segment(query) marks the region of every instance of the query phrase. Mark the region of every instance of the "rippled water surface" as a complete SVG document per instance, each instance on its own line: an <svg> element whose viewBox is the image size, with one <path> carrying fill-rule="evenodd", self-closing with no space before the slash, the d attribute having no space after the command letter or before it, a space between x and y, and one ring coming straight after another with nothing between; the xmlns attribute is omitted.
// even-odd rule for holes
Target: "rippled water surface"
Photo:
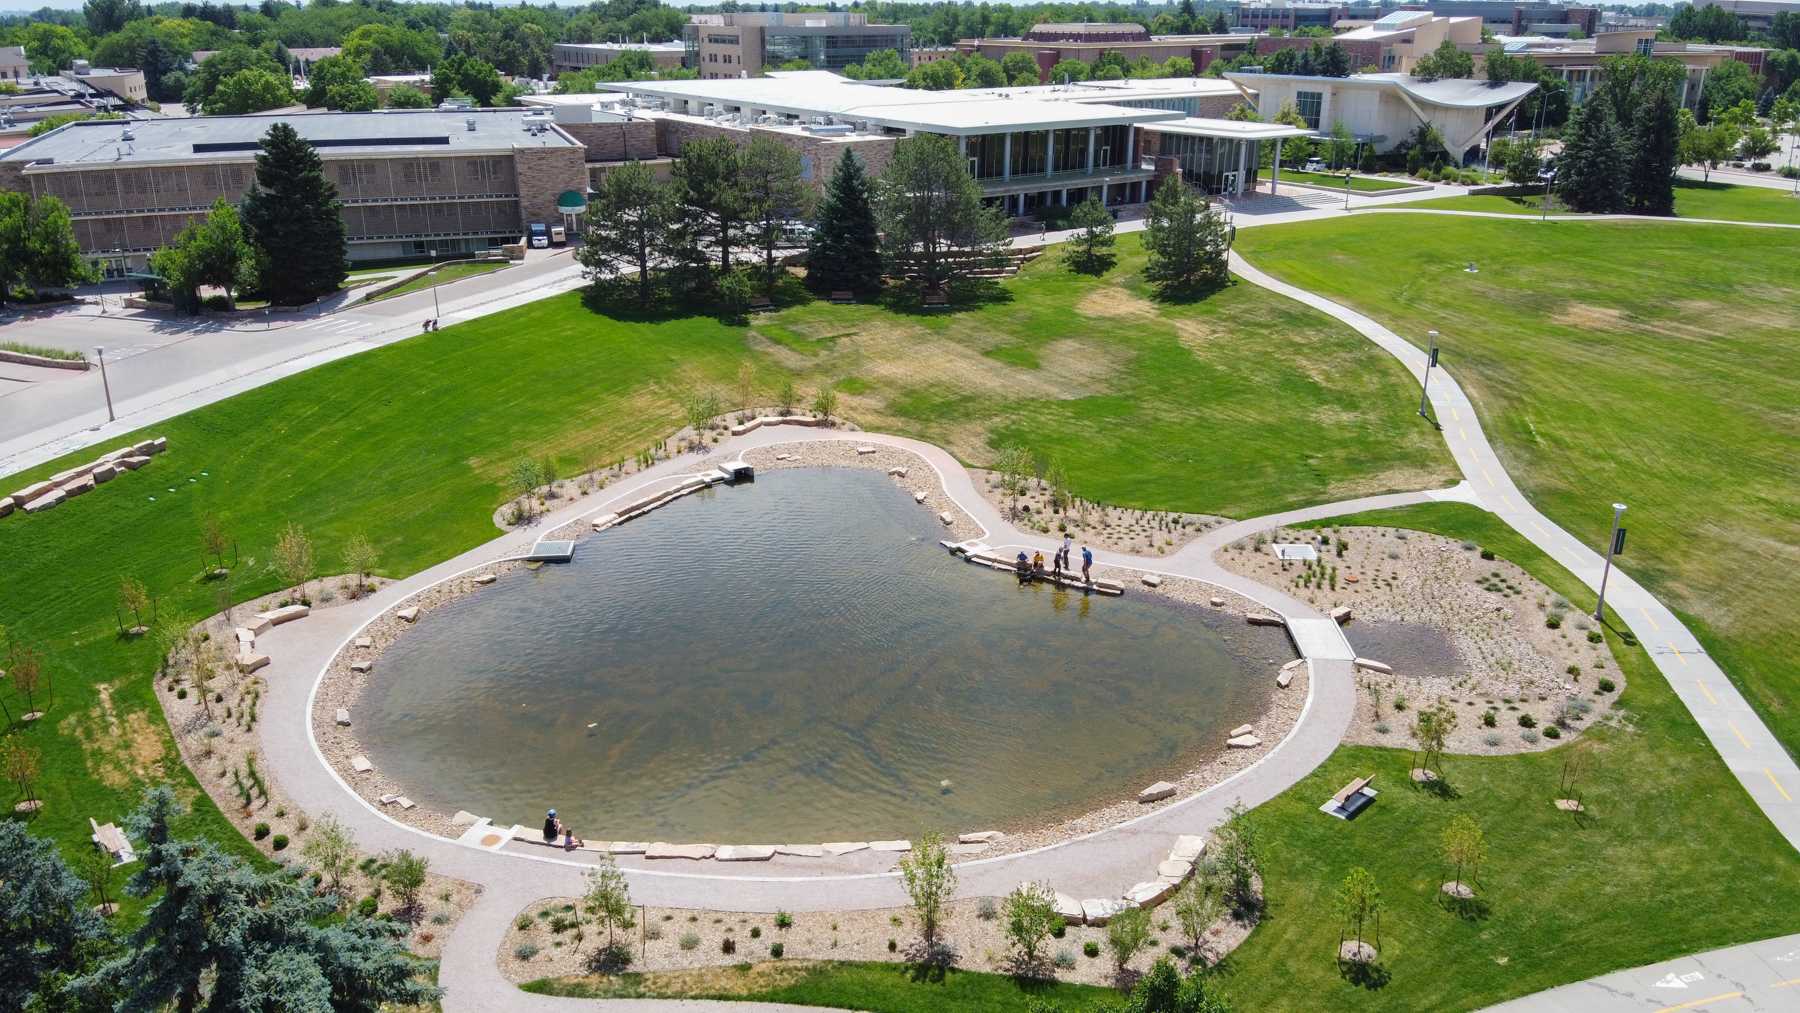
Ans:
<svg viewBox="0 0 1800 1013"><path fill-rule="evenodd" d="M889 479L871 470L803 470L766 473L751 484L701 493L584 542L571 564L521 572L427 615L382 656L357 727L371 759L423 802L535 826L549 805L588 838L757 842L863 839L1011 825L1117 799L1223 742L1223 731L1260 713L1273 682L1265 660L1283 647L1211 615L1136 596L1107 600L1017 585L1010 577L952 560L937 543L943 528Z"/></svg>

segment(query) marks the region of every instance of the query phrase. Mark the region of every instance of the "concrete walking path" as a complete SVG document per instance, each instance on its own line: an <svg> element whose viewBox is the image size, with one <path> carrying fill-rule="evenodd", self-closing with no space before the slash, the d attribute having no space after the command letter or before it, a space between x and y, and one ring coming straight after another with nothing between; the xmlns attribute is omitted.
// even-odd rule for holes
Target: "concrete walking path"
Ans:
<svg viewBox="0 0 1800 1013"><path fill-rule="evenodd" d="M1800 933L1712 951L1612 973L1584 981L1557 987L1489 1008L1488 1013L1673 1013L1677 1011L1717 1011L1721 1013L1775 1013L1800 1009Z"/></svg>
<svg viewBox="0 0 1800 1013"><path fill-rule="evenodd" d="M1649 652L1655 664L1751 798L1792 845L1800 850L1800 769L1693 635L1667 607L1615 563L1608 584L1607 603ZM1598 590L1605 559L1531 506L1505 469L1485 435L1470 401L1449 370L1435 369L1428 390L1432 412L1476 502L1491 511L1591 587ZM1427 353L1358 311L1270 277L1233 253L1232 270L1247 281L1298 301L1344 322L1400 360L1417 377L1423 374ZM1604 491L1596 491L1595 511L1602 517L1609 511Z"/></svg>

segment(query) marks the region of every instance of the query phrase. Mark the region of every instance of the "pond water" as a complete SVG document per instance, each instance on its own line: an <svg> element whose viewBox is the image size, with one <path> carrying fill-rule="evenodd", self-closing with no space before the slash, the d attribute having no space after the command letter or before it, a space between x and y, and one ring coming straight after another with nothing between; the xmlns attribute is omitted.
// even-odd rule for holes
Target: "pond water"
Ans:
<svg viewBox="0 0 1800 1013"><path fill-rule="evenodd" d="M1116 800L1218 748L1228 728L1259 716L1274 685L1267 659L1292 656L1278 633L1256 633L1212 613L1139 597L1093 598L1032 585L952 559L937 543L943 527L891 480L872 470L767 471L753 483L696 494L581 543L571 564L509 574L493 586L428 613L384 654L359 712L358 733L372 761L422 803L535 826L550 806L586 838L754 843L907 837L928 830L1006 828Z"/></svg>

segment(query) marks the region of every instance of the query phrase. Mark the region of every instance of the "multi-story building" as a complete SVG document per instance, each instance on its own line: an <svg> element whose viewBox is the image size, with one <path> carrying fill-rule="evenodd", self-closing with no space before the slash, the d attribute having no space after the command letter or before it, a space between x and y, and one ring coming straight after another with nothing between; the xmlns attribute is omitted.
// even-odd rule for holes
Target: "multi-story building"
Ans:
<svg viewBox="0 0 1800 1013"><path fill-rule="evenodd" d="M150 252L166 244L219 198L237 202L252 183L260 140L274 123L287 122L317 149L342 202L351 261L481 249L516 240L527 222L556 220L561 197L586 193L585 147L541 113L516 108L463 111L412 110L75 122L0 153L0 188L59 198L70 207L78 243L110 271L142 269Z"/></svg>
<svg viewBox="0 0 1800 1013"><path fill-rule="evenodd" d="M29 62L23 46L0 47L0 81L15 83L26 78L29 74Z"/></svg>
<svg viewBox="0 0 1800 1013"><path fill-rule="evenodd" d="M1800 0L1693 0L1695 7L1716 6L1736 15L1752 28L1768 29L1775 15L1784 12L1794 15L1800 15Z"/></svg>
<svg viewBox="0 0 1800 1013"><path fill-rule="evenodd" d="M1343 32L1332 39L1349 53L1352 69L1374 67L1380 72L1410 74L1419 61L1448 41L1462 49L1479 45L1482 37L1482 23L1475 17L1440 17L1424 11L1396 11L1384 15L1372 23ZM1309 37L1263 37L1257 44L1257 52L1266 54L1284 48L1308 48L1325 40Z"/></svg>
<svg viewBox="0 0 1800 1013"><path fill-rule="evenodd" d="M1697 110L1707 75L1724 61L1734 59L1747 64L1756 78L1762 75L1766 50L1753 47L1658 40L1656 28L1602 32L1589 39L1573 40L1538 37L1501 37L1497 40L1509 56L1531 59L1569 83L1570 102L1578 105L1600 84L1603 61L1608 57L1634 54L1678 61L1686 70L1680 98L1684 107ZM1471 48L1480 64L1486 48Z"/></svg>
<svg viewBox="0 0 1800 1013"><path fill-rule="evenodd" d="M910 64L912 44L910 26L870 24L862 13L822 12L796 13L763 12L693 15L683 34L685 65L697 71L701 79L754 77L763 72L801 59L815 69L840 70L850 64L862 62L870 53L883 49L895 49L904 63Z"/></svg>
<svg viewBox="0 0 1800 1013"><path fill-rule="evenodd" d="M1566 35L1575 29L1588 36L1598 31L1600 10L1597 5L1579 5L1551 0L1419 0L1397 4L1399 9L1425 11L1441 17L1460 18L1478 18L1491 33L1517 35L1538 32L1554 35Z"/></svg>
<svg viewBox="0 0 1800 1013"><path fill-rule="evenodd" d="M1152 36L1143 26L1135 23L1046 23L1032 27L1021 38L987 38L958 40L957 50L1002 61L1009 53L1022 52L1031 56L1039 67L1040 82L1048 83L1051 68L1065 59L1091 63L1107 52L1116 52L1132 63L1143 57L1160 64L1175 56L1193 60L1196 72L1203 70L1216 59L1228 58L1253 51L1259 36L1252 34Z"/></svg>
<svg viewBox="0 0 1800 1013"><path fill-rule="evenodd" d="M1349 8L1344 5L1306 0L1254 0L1238 3L1233 15L1233 27L1264 32L1276 30L1290 32L1304 28L1320 28L1331 29L1339 21L1351 16Z"/></svg>
<svg viewBox="0 0 1800 1013"><path fill-rule="evenodd" d="M1343 78L1227 72L1227 80L1244 87L1247 101L1252 98L1263 118L1271 119L1290 102L1312 131L1329 131L1340 122L1359 141L1371 144L1376 152L1389 151L1413 134L1422 123L1432 126L1444 140L1446 150L1459 157L1479 147L1536 85L1522 82L1492 83L1482 80L1443 80L1427 82L1399 73L1363 74Z"/></svg>
<svg viewBox="0 0 1800 1013"><path fill-rule="evenodd" d="M644 151L677 159L684 144L695 138L725 136L747 143L752 136L768 136L793 147L800 154L803 177L817 187L827 180L845 151L855 151L874 174L886 167L898 138L930 133L953 139L988 201L1021 216L1049 204L1073 204L1092 197L1112 206L1147 201L1158 178L1177 173L1211 193L1242 193L1257 184L1259 143L1307 134L1307 130L1282 124L1246 122L1223 118L1244 99L1242 89L1227 81L1204 78L1127 80L1010 88L923 92L870 85L819 72L776 73L758 79L634 82L604 85L611 94L596 104ZM608 168L590 161L590 171L601 175Z"/></svg>
<svg viewBox="0 0 1800 1013"><path fill-rule="evenodd" d="M682 66L686 55L686 45L679 41L653 43L645 42L601 43L555 43L552 48L552 73L558 74L581 71L593 67L606 65L628 52L644 52L656 67L664 69Z"/></svg>

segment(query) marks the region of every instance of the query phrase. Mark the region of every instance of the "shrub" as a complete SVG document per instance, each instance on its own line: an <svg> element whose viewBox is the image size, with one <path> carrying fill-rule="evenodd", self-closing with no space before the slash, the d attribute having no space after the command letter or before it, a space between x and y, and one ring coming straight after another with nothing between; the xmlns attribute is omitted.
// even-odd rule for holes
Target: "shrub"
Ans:
<svg viewBox="0 0 1800 1013"><path fill-rule="evenodd" d="M1065 922L1059 917L1052 929L1051 934L1054 938L1061 939L1065 937L1067 927Z"/></svg>
<svg viewBox="0 0 1800 1013"><path fill-rule="evenodd" d="M529 961L538 954L539 948L533 943L525 942L517 945L513 952L515 958L522 961Z"/></svg>
<svg viewBox="0 0 1800 1013"><path fill-rule="evenodd" d="M1376 733L1385 735L1391 731L1390 726L1385 722L1378 722L1373 726Z"/></svg>
<svg viewBox="0 0 1800 1013"><path fill-rule="evenodd" d="M1497 711L1490 708L1482 716L1482 722L1484 726L1490 728L1497 727Z"/></svg>
<svg viewBox="0 0 1800 1013"><path fill-rule="evenodd" d="M1526 730L1521 733L1521 739L1528 744L1536 744L1539 740L1539 735L1534 731Z"/></svg>
<svg viewBox="0 0 1800 1013"><path fill-rule="evenodd" d="M177 689L176 696L178 700L185 700L188 694L186 687Z"/></svg>
<svg viewBox="0 0 1800 1013"><path fill-rule="evenodd" d="M1527 729L1534 728L1537 724L1537 720L1529 713L1521 712L1517 720L1520 727Z"/></svg>
<svg viewBox="0 0 1800 1013"><path fill-rule="evenodd" d="M1577 664L1572 664L1566 667L1565 673L1573 677L1579 677L1582 668Z"/></svg>
<svg viewBox="0 0 1800 1013"><path fill-rule="evenodd" d="M977 904L977 917L983 921L992 921L997 917L998 913L996 902L990 897L982 897Z"/></svg>
<svg viewBox="0 0 1800 1013"><path fill-rule="evenodd" d="M1598 630L1589 630L1587 634L1587 640L1591 643L1597 644L1603 642L1603 634Z"/></svg>
<svg viewBox="0 0 1800 1013"><path fill-rule="evenodd" d="M1598 682L1598 688L1601 693L1612 693L1615 688L1615 683L1609 678L1601 678Z"/></svg>
<svg viewBox="0 0 1800 1013"><path fill-rule="evenodd" d="M785 930L792 927L793 921L792 915L785 911L778 911L775 917L774 922L776 928Z"/></svg>
<svg viewBox="0 0 1800 1013"><path fill-rule="evenodd" d="M1564 615L1559 612L1552 612L1546 615L1545 623L1547 628L1552 629L1560 629L1564 620Z"/></svg>
<svg viewBox="0 0 1800 1013"><path fill-rule="evenodd" d="M769 950L769 954L772 959L782 959L784 952L784 944L778 941L771 944Z"/></svg>
<svg viewBox="0 0 1800 1013"><path fill-rule="evenodd" d="M645 940L654 941L660 940L664 935L660 926L648 925L643 930Z"/></svg>
<svg viewBox="0 0 1800 1013"><path fill-rule="evenodd" d="M1554 725L1544 727L1543 736L1550 739L1559 739L1561 735L1560 729Z"/></svg>
<svg viewBox="0 0 1800 1013"><path fill-rule="evenodd" d="M749 933L752 939L760 938L762 934L762 930L760 926L752 926Z"/></svg>
<svg viewBox="0 0 1800 1013"><path fill-rule="evenodd" d="M1499 747L1503 741L1500 735L1493 733L1489 733L1483 737L1484 744L1490 747Z"/></svg>
<svg viewBox="0 0 1800 1013"><path fill-rule="evenodd" d="M1100 947L1097 941L1089 940L1083 944L1082 953L1089 958L1097 958L1100 954Z"/></svg>
<svg viewBox="0 0 1800 1013"><path fill-rule="evenodd" d="M283 850L289 845L289 838L284 834L276 834L272 839L271 844L273 850L278 852Z"/></svg>
<svg viewBox="0 0 1800 1013"><path fill-rule="evenodd" d="M269 836L271 831L269 825L265 822L258 822L253 829L253 833L254 839L259 841Z"/></svg>
<svg viewBox="0 0 1800 1013"><path fill-rule="evenodd" d="M691 951L697 948L701 941L700 936L696 933L690 931L682 934L678 942L680 949L684 951Z"/></svg>
<svg viewBox="0 0 1800 1013"><path fill-rule="evenodd" d="M736 942L734 937L727 936L722 939L720 946L722 954L735 954L736 950Z"/></svg>
<svg viewBox="0 0 1800 1013"><path fill-rule="evenodd" d="M887 941L887 948L888 952L893 953L897 951L897 941L893 938L889 938Z"/></svg>
<svg viewBox="0 0 1800 1013"><path fill-rule="evenodd" d="M1076 962L1075 953L1068 947L1058 948L1053 958L1053 964L1056 968L1064 970L1074 969Z"/></svg>
<svg viewBox="0 0 1800 1013"><path fill-rule="evenodd" d="M356 913L364 918L372 917L377 913L379 904L377 898L373 896L365 896L358 903L356 907Z"/></svg>
<svg viewBox="0 0 1800 1013"><path fill-rule="evenodd" d="M1406 711L1408 704L1404 694L1396 694L1393 699L1392 706L1395 711Z"/></svg>
<svg viewBox="0 0 1800 1013"><path fill-rule="evenodd" d="M1480 553L1480 558L1484 560L1491 561L1496 559L1496 555L1494 551L1490 549L1482 549Z"/></svg>
<svg viewBox="0 0 1800 1013"><path fill-rule="evenodd" d="M525 915L521 915L516 922L515 927L522 932L531 929L534 923L532 917Z"/></svg>

